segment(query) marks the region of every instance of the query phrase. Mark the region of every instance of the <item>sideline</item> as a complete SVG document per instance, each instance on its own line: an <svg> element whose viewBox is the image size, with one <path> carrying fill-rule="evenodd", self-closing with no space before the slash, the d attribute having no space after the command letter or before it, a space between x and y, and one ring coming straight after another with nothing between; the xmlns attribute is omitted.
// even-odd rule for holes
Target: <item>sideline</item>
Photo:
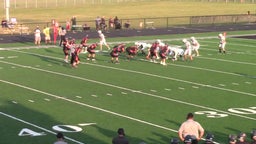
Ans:
<svg viewBox="0 0 256 144"><path fill-rule="evenodd" d="M56 135L56 133L52 131L47 129L31 123L26 121L10 115L2 112L0 110L0 115L3 115L7 117L23 123L39 129L55 135ZM66 136L65 135L65 139L67 139L78 144L85 144L81 142L73 139Z"/></svg>

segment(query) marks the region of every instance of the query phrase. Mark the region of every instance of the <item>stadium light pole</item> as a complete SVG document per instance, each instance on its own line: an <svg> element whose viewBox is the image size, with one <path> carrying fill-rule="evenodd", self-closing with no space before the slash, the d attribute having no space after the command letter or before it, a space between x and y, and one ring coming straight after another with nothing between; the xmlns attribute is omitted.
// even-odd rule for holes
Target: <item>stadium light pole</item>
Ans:
<svg viewBox="0 0 256 144"><path fill-rule="evenodd" d="M10 4L10 0L5 0L5 4L6 14L6 19L9 23L9 18L10 20L9 16L9 12Z"/></svg>

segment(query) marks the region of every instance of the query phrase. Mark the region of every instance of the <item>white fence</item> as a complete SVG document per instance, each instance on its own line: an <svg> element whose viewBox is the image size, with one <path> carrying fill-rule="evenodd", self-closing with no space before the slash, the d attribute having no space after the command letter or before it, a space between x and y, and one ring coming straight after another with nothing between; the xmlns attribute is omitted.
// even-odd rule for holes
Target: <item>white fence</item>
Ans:
<svg viewBox="0 0 256 144"><path fill-rule="evenodd" d="M131 2L146 1L148 0L9 0L10 2L10 7L13 8L42 8L59 7L77 6L86 5L103 4L112 3L116 3ZM4 6L5 8L5 4L6 0L1 0L0 4Z"/></svg>
<svg viewBox="0 0 256 144"><path fill-rule="evenodd" d="M160 1L158 0L9 0L10 2L10 7L13 8L43 8L60 7L79 6L85 5L104 4L118 3L133 2L139 2L143 1L147 2L152 1ZM168 1L183 2L217 2L236 3L256 3L256 0L170 0ZM2 5L5 9L5 4L6 0L2 0L0 1L0 5Z"/></svg>

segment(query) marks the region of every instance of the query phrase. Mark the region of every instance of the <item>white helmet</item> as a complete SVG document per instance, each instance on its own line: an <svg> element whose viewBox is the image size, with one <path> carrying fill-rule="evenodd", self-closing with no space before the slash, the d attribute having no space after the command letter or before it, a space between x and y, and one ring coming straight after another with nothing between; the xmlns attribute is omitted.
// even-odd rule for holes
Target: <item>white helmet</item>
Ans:
<svg viewBox="0 0 256 144"><path fill-rule="evenodd" d="M161 43L161 40L159 39L156 40L158 41L156 42Z"/></svg>
<svg viewBox="0 0 256 144"><path fill-rule="evenodd" d="M224 35L220 33L218 36L221 37Z"/></svg>
<svg viewBox="0 0 256 144"><path fill-rule="evenodd" d="M187 42L187 39L183 39L182 42L185 43Z"/></svg>
<svg viewBox="0 0 256 144"><path fill-rule="evenodd" d="M135 45L139 45L140 43L139 42L135 42Z"/></svg>
<svg viewBox="0 0 256 144"><path fill-rule="evenodd" d="M193 37L189 38L193 41L195 40L195 37Z"/></svg>
<svg viewBox="0 0 256 144"><path fill-rule="evenodd" d="M100 30L97 32L100 34L103 32Z"/></svg>

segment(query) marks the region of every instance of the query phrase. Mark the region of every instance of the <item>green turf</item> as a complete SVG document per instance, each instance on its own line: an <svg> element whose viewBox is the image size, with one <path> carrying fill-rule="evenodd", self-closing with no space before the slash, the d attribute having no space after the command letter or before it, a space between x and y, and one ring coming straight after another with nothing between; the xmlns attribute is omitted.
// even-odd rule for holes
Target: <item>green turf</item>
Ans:
<svg viewBox="0 0 256 144"><path fill-rule="evenodd" d="M0 105L1 139L2 143L16 143L37 144L52 143L55 139L53 126L60 125L70 125L82 128L80 132L64 132L67 143L109 144L119 126L125 128L127 136L132 144L144 141L149 144L167 144L172 137L177 137L177 130L188 112L194 112L196 120L202 124L206 131L214 133L216 143L227 143L228 134L237 134L241 131L248 133L255 127L255 98L256 94L255 87L256 68L255 63L255 40L232 38L228 38L227 55L218 54L217 50L218 40L215 33L194 34L201 44L200 57L195 57L193 62L178 61L174 63L168 60L168 67L146 61L144 56L139 55L133 60L127 62L123 53L120 57L120 65L109 63L110 57L108 53L98 54L96 63L86 61L86 54L80 54L82 62L76 70L63 62L63 54L61 48L49 48L13 50L10 48L34 45L31 43L25 44L11 44L9 50L0 50L0 86L1 90ZM181 45L181 38L189 38L191 34L185 35L174 35L143 37L119 38L110 38L109 42L148 40L162 39L166 42L173 45ZM44 132L45 135L30 137L32 136L17 136L24 127L38 133ZM254 31L244 31L242 32L228 32L228 36L254 33ZM211 118L195 113L200 111L208 114L213 113L216 118ZM85 123L94 123L88 126L78 126ZM65 130L75 130L62 126ZM0 47L8 47L7 43ZM97 39L88 41L94 43Z"/></svg>

